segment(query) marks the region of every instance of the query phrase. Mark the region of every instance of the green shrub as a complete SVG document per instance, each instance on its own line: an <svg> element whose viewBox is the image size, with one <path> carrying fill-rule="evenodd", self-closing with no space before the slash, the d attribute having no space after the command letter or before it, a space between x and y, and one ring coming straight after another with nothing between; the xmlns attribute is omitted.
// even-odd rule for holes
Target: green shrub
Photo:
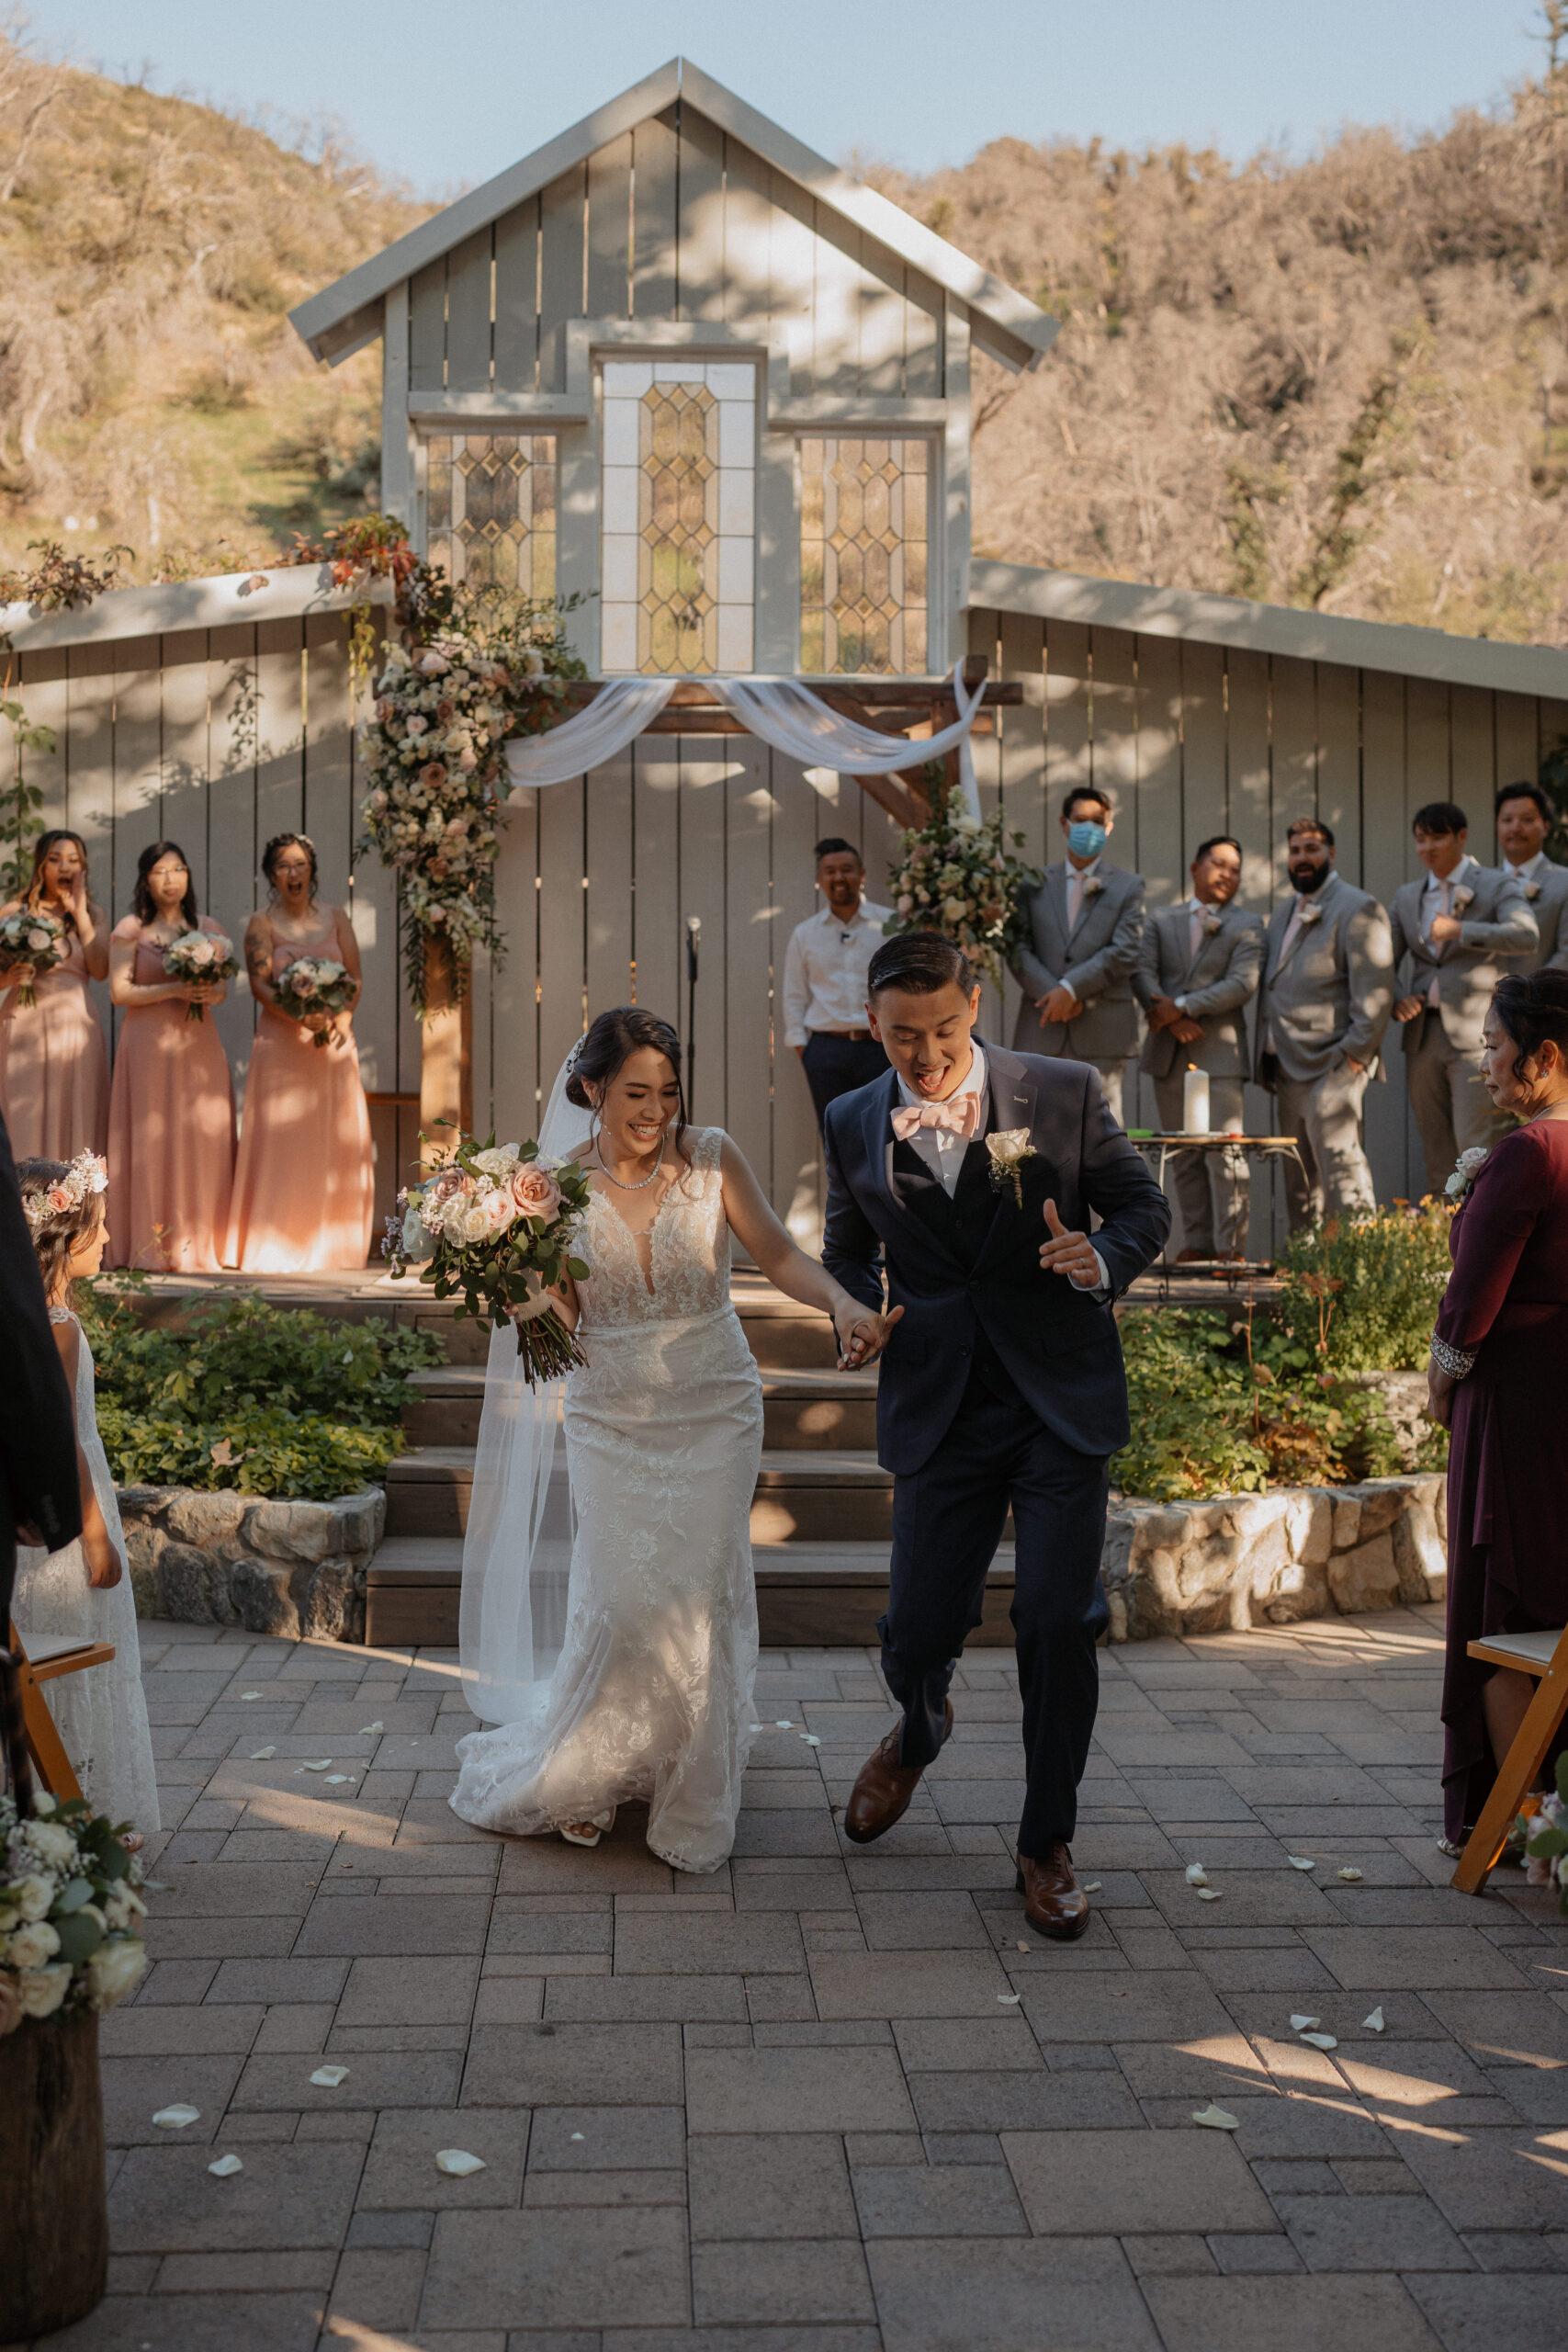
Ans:
<svg viewBox="0 0 1568 2352"><path fill-rule="evenodd" d="M1433 1199L1417 1207L1396 1206L1351 1223L1333 1219L1296 1233L1284 1243L1275 1261L1283 1286L1271 1309L1280 1325L1329 1371L1418 1370L1427 1361L1430 1335L1450 1272L1449 1236L1451 1211Z"/></svg>
<svg viewBox="0 0 1568 2352"><path fill-rule="evenodd" d="M98 1429L118 1486L175 1486L209 1490L231 1489L261 1497L326 1499L362 1488L381 1479L390 1460L405 1449L397 1429L372 1430L320 1415L259 1408L205 1422L126 1411L110 1397L97 1402Z"/></svg>
<svg viewBox="0 0 1568 2352"><path fill-rule="evenodd" d="M439 1339L373 1318L358 1324L331 1320L310 1311L274 1308L254 1292L224 1296L195 1309L176 1327L149 1324L137 1310L145 1279L116 1275L82 1286L77 1307L96 1361L97 1426L117 1483L232 1489L260 1496L325 1499L381 1479L390 1460L405 1450L400 1414L419 1395L409 1375L445 1358Z"/></svg>

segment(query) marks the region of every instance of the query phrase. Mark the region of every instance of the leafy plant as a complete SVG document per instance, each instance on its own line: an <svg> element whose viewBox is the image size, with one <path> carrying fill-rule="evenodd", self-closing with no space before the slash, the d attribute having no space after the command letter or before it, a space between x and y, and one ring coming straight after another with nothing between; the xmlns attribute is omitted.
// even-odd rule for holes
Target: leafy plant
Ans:
<svg viewBox="0 0 1568 2352"><path fill-rule="evenodd" d="M391 1460L404 1450L400 1431L343 1422L322 1412L297 1412L253 1404L209 1419L126 1411L109 1396L97 1402L98 1430L118 1485L178 1486L207 1490L230 1489L259 1496L328 1499L380 1480Z"/></svg>
<svg viewBox="0 0 1568 2352"><path fill-rule="evenodd" d="M28 781L21 757L25 751L52 753L56 741L54 729L28 722L23 706L16 700L0 698L0 718L11 729L13 753L12 778L0 796L0 897L20 897L31 880L33 843L42 830L42 789Z"/></svg>
<svg viewBox="0 0 1568 2352"><path fill-rule="evenodd" d="M1427 1360L1431 1330L1450 1270L1448 1238L1451 1211L1435 1199L1413 1207L1401 1203L1353 1222L1332 1218L1291 1236L1277 1253L1276 1267L1282 1285L1272 1312L1296 1344L1308 1350L1317 1368L1342 1374L1369 1370L1417 1370Z"/></svg>

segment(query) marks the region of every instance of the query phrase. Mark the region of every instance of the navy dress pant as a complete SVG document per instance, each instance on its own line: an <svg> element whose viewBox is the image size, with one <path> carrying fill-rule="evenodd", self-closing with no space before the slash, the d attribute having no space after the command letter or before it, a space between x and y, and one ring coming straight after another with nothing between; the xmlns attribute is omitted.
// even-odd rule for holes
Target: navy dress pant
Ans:
<svg viewBox="0 0 1568 2352"><path fill-rule="evenodd" d="M942 1744L947 1692L966 1636L981 1621L986 1578L1011 1505L1016 1531L1016 1576L1012 1616L1023 1714L1027 1792L1017 1840L1021 1853L1045 1860L1056 1839L1070 1840L1076 1826L1077 1788L1087 1759L1099 1701L1096 1645L1110 1618L1100 1573L1109 1485L1107 1459L1076 1452L1052 1432L1014 1390L1004 1396L973 1376L947 1435L919 1472L896 1478L889 1606L879 1623L884 1677L906 1713L899 1756L905 1764L929 1765Z"/></svg>
<svg viewBox="0 0 1568 2352"><path fill-rule="evenodd" d="M801 1059L810 1090L819 1130L829 1104L842 1095L864 1086L886 1073L888 1064L882 1046L874 1039L857 1040L826 1032L812 1032Z"/></svg>

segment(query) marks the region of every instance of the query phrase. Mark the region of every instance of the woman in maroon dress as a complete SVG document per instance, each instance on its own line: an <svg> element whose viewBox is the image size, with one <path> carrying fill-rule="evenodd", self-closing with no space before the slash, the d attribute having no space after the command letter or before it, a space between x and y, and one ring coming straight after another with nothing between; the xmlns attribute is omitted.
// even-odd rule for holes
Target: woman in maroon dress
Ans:
<svg viewBox="0 0 1568 2352"><path fill-rule="evenodd" d="M1549 970L1501 979L1485 1019L1483 1076L1494 1102L1523 1122L1483 1154L1450 1231L1453 1268L1431 1341L1429 1412L1452 1430L1448 1482L1449 1600L1444 1699L1445 1852L1460 1851L1535 1691L1531 1677L1470 1659L1466 1645L1486 1634L1556 1629L1568 1621L1568 972Z"/></svg>

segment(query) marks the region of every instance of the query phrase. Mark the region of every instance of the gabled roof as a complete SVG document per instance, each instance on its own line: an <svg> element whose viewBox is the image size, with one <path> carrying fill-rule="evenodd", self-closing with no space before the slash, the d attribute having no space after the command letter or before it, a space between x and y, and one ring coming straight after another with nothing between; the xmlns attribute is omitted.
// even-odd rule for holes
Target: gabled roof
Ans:
<svg viewBox="0 0 1568 2352"><path fill-rule="evenodd" d="M912 265L966 305L975 341L1015 370L1033 368L1055 336L1058 322L878 193L852 180L687 61L678 57L525 158L437 213L290 312L290 321L317 357L338 362L380 333L383 298L389 290L612 141L682 97L700 114L737 139L816 199L875 239L888 252Z"/></svg>
<svg viewBox="0 0 1568 2352"><path fill-rule="evenodd" d="M1207 592L1168 588L977 560L969 565L967 606L1229 647L1504 692L1568 699L1568 650L1456 635L1416 626L1379 622L1239 600Z"/></svg>

